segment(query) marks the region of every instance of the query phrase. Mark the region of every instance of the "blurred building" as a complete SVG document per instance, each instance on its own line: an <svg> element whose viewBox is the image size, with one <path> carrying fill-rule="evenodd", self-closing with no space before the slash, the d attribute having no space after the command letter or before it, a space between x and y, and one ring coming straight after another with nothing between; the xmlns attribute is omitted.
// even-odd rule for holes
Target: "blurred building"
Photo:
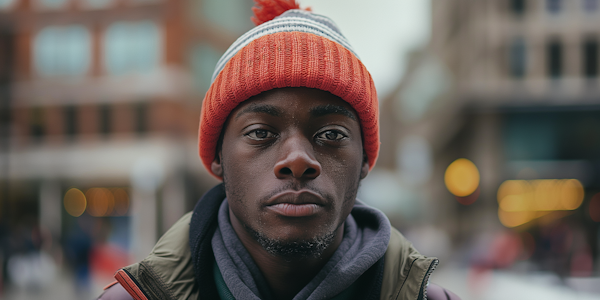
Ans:
<svg viewBox="0 0 600 300"><path fill-rule="evenodd" d="M202 99L209 85L214 67L221 54L238 35L249 28L252 0L4 0L0 4L0 219L2 234L9 234L20 226L38 228L46 240L55 240L54 246L66 241L75 228L81 227L80 218L90 218L103 224L105 241L120 246L137 258L147 255L159 235L191 208L202 194L216 182L203 168L197 154L197 129ZM1 258L11 254L3 249Z"/></svg>
<svg viewBox="0 0 600 300"><path fill-rule="evenodd" d="M599 272L600 198L600 0L454 0L450 1L432 1L432 37L428 46L413 53L408 71L394 94L382 101L382 149L378 166L394 174L409 191L417 191L418 206L424 220L448 231L457 245L472 240L480 235L508 228L519 235L539 268L566 274L591 274L592 260ZM466 158L473 162L479 171L479 186L468 196L455 197L445 186L444 177L448 166L457 158ZM566 260L559 266L548 266L547 261L550 257L557 261ZM468 175L458 181L468 181Z"/></svg>

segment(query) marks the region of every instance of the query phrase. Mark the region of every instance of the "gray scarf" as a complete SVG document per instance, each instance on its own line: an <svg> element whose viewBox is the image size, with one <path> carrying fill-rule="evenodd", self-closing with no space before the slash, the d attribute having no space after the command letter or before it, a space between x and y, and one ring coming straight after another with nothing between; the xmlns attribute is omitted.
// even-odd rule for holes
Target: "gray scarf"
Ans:
<svg viewBox="0 0 600 300"><path fill-rule="evenodd" d="M345 222L343 240L334 254L317 275L295 296L293 300L306 300L327 299L331 298L345 290L373 265L384 256L389 240L391 227L387 218L381 211L367 206L358 201ZM228 288L236 299L243 300L273 299L268 285L260 270L237 236L229 220L229 209L227 199L221 204L218 214L218 226L212 239L212 247L218 267ZM367 226L356 222L352 215L359 212L361 219L368 218Z"/></svg>

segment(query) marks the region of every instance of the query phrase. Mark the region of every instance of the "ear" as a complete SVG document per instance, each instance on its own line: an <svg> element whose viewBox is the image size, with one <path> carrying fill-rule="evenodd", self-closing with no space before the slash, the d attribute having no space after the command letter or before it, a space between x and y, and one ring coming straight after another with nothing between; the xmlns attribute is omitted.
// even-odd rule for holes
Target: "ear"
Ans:
<svg viewBox="0 0 600 300"><path fill-rule="evenodd" d="M360 175L360 179L363 179L368 175L370 166L368 160L368 156L367 158L366 154L363 154L363 159L361 171Z"/></svg>
<svg viewBox="0 0 600 300"><path fill-rule="evenodd" d="M222 178L223 176L223 170L220 156L222 155L219 153L216 154L215 158L211 164L211 170L213 174L217 176Z"/></svg>

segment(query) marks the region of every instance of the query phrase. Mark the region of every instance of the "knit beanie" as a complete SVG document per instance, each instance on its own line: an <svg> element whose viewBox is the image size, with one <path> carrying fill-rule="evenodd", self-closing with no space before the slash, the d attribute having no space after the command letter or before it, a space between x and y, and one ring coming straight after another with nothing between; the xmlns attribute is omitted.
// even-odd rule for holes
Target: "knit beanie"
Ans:
<svg viewBox="0 0 600 300"><path fill-rule="evenodd" d="M223 127L230 113L242 102L267 90L286 87L308 87L330 92L350 104L357 113L362 133L363 147L371 169L374 165L378 156L379 146L378 101L374 84L370 74L333 21L327 17L305 10L301 10L295 0L255 0L257 6L253 8L255 16L253 20L257 26L244 34L235 41L219 60L213 74L211 85L203 101L199 130L199 154L204 165L212 175L211 164L216 157L217 145Z"/></svg>

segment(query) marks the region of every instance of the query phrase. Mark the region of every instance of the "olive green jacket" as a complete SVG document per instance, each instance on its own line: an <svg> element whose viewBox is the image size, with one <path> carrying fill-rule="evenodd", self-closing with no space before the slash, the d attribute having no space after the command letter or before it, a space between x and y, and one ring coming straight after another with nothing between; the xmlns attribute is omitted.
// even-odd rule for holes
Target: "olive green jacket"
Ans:
<svg viewBox="0 0 600 300"><path fill-rule="evenodd" d="M148 257L140 262L126 267L118 271L115 276L117 280L134 299L197 299L201 293L195 284L193 266L188 238L190 221L192 214L191 212L182 217L158 242ZM401 299L427 299L427 286L431 272L435 269L438 263L438 259L423 256L393 227L387 251L385 255L385 263L381 294L380 300Z"/></svg>

